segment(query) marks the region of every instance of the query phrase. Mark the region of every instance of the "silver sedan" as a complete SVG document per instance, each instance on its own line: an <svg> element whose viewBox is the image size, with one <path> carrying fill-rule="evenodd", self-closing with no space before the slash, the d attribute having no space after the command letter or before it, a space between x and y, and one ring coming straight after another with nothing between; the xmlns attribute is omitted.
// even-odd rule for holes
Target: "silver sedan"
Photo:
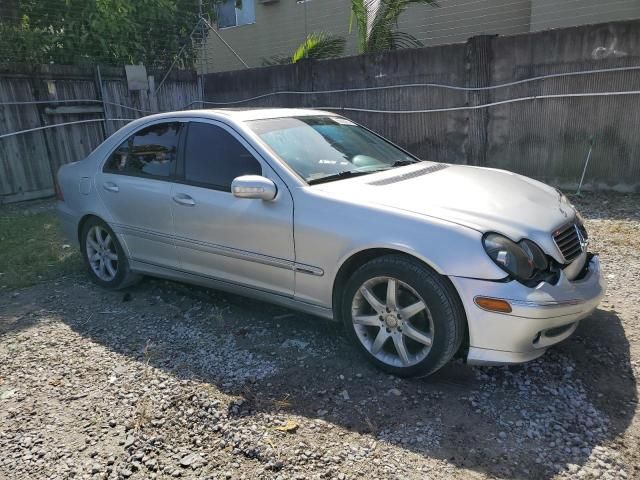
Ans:
<svg viewBox="0 0 640 480"><path fill-rule="evenodd" d="M79 245L92 279L102 287L118 289L133 284L142 274L169 278L242 294L343 322L350 337L371 361L386 371L403 376L432 374L457 355L474 364L504 364L528 361L541 355L548 347L568 337L596 307L605 291L597 256L587 253L587 234L579 214L562 193L535 180L501 170L422 161L362 126L330 112L288 109L190 110L144 117L123 127L83 160L63 166L58 174L59 219L68 236Z"/></svg>

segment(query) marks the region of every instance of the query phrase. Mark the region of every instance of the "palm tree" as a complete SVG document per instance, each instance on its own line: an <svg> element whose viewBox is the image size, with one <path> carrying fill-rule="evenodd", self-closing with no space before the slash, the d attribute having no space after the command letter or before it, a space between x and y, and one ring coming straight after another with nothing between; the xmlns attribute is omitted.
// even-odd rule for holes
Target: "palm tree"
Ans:
<svg viewBox="0 0 640 480"><path fill-rule="evenodd" d="M310 59L314 60L334 58L341 56L344 51L346 40L342 37L321 33L311 33L306 38L296 49L291 56L274 56L268 59L263 59L264 66L296 63L304 59Z"/></svg>
<svg viewBox="0 0 640 480"><path fill-rule="evenodd" d="M411 34L397 30L398 17L412 4L427 4L433 6L439 6L435 0L351 0L351 14L349 31L351 32L354 23L356 24L358 39L358 53L375 53L404 48L414 48L424 46L421 42Z"/></svg>

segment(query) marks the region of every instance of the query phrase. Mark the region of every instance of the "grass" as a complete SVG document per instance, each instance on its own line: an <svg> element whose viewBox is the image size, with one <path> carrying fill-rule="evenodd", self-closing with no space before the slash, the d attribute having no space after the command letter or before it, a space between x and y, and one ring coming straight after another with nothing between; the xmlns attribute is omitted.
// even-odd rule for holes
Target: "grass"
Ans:
<svg viewBox="0 0 640 480"><path fill-rule="evenodd" d="M1 207L0 212L0 291L7 289L14 289L32 285L40 281L47 280L65 275L78 270L81 266L81 258L77 249L69 245L68 239L64 238L59 229L54 211L49 208L34 212L27 209L20 209L13 207Z"/></svg>

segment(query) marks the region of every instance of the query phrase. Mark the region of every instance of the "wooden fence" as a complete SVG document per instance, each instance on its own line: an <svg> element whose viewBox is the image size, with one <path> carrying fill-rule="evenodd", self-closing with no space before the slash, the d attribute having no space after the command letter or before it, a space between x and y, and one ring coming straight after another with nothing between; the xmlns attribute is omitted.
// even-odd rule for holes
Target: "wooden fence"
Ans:
<svg viewBox="0 0 640 480"><path fill-rule="evenodd" d="M209 106L265 106L330 108L356 120L400 144L423 159L501 168L521 173L561 187L576 188L589 150L593 146L586 178L586 187L640 192L640 19L503 37L485 36L471 38L465 43L271 67L204 75L203 90ZM19 201L53 194L53 176L61 164L81 159L124 123L114 118L135 118L152 112L175 110L201 99L196 72L173 72L156 96L148 91L128 91L124 69L87 67L40 66L32 68L0 67L0 202ZM55 124L92 119L96 121L1 138L3 134ZM69 103L53 103L52 100L74 100ZM238 102L258 95L260 99Z"/></svg>
<svg viewBox="0 0 640 480"><path fill-rule="evenodd" d="M200 98L196 72L173 72L163 84L157 95L153 94L155 77L151 77L149 90L129 91L124 68L60 66L5 66L0 69L0 135L56 124L96 120L0 138L0 204L49 196L54 193L53 178L60 165L82 159L111 134L127 122L108 119L129 119L160 111L180 109Z"/></svg>

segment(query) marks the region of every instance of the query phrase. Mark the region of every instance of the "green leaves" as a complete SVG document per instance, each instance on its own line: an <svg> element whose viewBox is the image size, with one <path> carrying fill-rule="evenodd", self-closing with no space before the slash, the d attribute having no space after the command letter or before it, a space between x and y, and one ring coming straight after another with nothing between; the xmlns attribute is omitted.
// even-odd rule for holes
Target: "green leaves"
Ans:
<svg viewBox="0 0 640 480"><path fill-rule="evenodd" d="M51 63L69 64L88 63L115 64L144 63L149 69L163 69L169 66L182 46L186 44L183 66L194 66L197 46L189 36L198 20L198 1L188 0L18 0L18 7L23 20L20 24L0 24L0 62ZM216 0L204 0L205 13L213 13Z"/></svg>
<svg viewBox="0 0 640 480"><path fill-rule="evenodd" d="M330 35L322 32L320 33L313 33L309 34L303 43L296 49L291 58L291 63L295 63L303 59L326 59L339 57L344 51L346 40L340 36Z"/></svg>
<svg viewBox="0 0 640 480"><path fill-rule="evenodd" d="M351 0L350 33L355 23L358 36L358 47L359 53L375 53L404 48L414 48L422 46L421 42L410 34L397 31L398 18L410 5L421 4L437 6L435 0Z"/></svg>
<svg viewBox="0 0 640 480"><path fill-rule="evenodd" d="M291 64L296 63L304 59L318 60L323 59L336 58L342 55L345 48L346 40L342 37L327 34L323 32L315 33L315 32L308 35L304 41L297 48L294 52L291 57L278 55L262 59L262 65L267 66Z"/></svg>

